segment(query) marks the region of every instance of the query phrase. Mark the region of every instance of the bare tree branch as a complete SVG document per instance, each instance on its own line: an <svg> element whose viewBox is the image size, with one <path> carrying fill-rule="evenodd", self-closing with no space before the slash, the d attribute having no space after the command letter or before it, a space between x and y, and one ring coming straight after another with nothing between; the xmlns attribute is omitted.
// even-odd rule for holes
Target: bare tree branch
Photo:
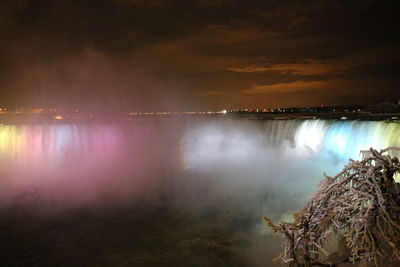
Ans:
<svg viewBox="0 0 400 267"><path fill-rule="evenodd" d="M309 201L295 216L294 223L280 222L275 225L269 218L263 217L273 231L283 234L286 240L283 246L283 253L279 256L282 266L294 267L301 266L336 266L328 260L328 254L324 249L329 238L341 236L347 252L342 261L356 263L382 265L382 261L400 263L400 184L395 182L394 177L395 173L400 171L399 159L391 155L399 152L400 148L391 147L379 151L372 149L365 151L361 151L362 161L351 160L345 168L334 177L330 177L324 174L325 178L320 184L318 190L313 195Z"/></svg>

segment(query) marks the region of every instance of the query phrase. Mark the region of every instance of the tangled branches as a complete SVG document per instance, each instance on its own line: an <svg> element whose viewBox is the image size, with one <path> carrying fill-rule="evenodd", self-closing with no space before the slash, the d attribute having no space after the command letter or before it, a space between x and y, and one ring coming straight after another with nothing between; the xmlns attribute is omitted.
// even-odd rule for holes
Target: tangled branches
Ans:
<svg viewBox="0 0 400 267"><path fill-rule="evenodd" d="M324 249L329 238L341 237L347 250L347 254L342 261L349 261L355 263L375 264L381 266L383 261L400 262L400 184L394 181L394 174L400 171L400 165L398 159L387 154L400 152L400 148L387 148L379 152L371 148L369 151L362 151L363 161L350 160L349 164L339 173L334 177L326 177L320 184L318 190L300 212L296 214L294 222L279 222L276 226L269 218L264 217L268 225L276 232L284 234L285 238L284 249L279 258L284 266L294 267L301 266L334 266L328 259L328 253Z"/></svg>

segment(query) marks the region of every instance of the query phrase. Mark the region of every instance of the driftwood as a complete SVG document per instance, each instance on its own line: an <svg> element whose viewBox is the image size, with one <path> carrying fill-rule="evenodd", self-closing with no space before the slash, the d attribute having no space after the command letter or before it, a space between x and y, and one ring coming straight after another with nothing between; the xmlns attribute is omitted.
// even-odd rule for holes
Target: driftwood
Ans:
<svg viewBox="0 0 400 267"><path fill-rule="evenodd" d="M276 232L283 234L285 238L282 254L277 258L283 266L295 267L300 266L336 266L333 262L329 260L328 253L325 249L328 240L332 238L341 239L346 252L341 261L367 265L386 266L391 263L400 264L400 184L394 181L394 174L400 171L400 165L397 157L391 156L400 152L400 148L387 148L379 152L371 148L369 151L360 151L363 157L361 161L350 160L349 164L339 173L334 177L330 177L324 174L325 178L320 184L317 191L295 217L294 222L280 222L274 225L268 217L263 217L268 225Z"/></svg>

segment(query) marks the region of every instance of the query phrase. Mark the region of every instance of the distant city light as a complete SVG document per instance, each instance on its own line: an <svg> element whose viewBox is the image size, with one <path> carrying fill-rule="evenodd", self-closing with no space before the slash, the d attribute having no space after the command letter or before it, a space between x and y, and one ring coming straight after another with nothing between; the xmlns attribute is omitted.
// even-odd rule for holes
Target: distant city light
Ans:
<svg viewBox="0 0 400 267"><path fill-rule="evenodd" d="M232 114L243 115L246 113L263 116L262 112L270 115L287 114L299 116L310 116L310 113L317 113L315 115L328 116L337 115L337 119L347 120L356 114L359 116L366 116L375 114L377 111L370 111L366 105L340 106L324 106L308 107L271 107L255 108L245 107L238 109L229 109L205 111L150 111L142 112L126 111L125 116L133 117L140 116L179 116L186 115L190 116L197 115L218 115ZM2 114L49 114L54 119L59 120L69 118L78 118L76 115L79 114L79 118L85 118L100 117L106 114L103 113L95 115L75 108L71 109L59 108L53 107L49 108L43 107L28 107L20 106L11 108L7 108L1 105L0 111L0 115L5 116ZM382 113L387 113L384 109ZM59 114L64 114L61 116L55 114ZM110 114L114 114L111 110ZM266 118L270 116L265 116Z"/></svg>

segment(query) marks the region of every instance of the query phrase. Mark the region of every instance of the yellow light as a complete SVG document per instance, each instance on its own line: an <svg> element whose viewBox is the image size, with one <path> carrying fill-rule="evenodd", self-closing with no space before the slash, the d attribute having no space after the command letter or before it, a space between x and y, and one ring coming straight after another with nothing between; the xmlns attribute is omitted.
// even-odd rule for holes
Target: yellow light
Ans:
<svg viewBox="0 0 400 267"><path fill-rule="evenodd" d="M57 120L61 120L64 118L62 116L58 115L53 117L55 118L53 119Z"/></svg>
<svg viewBox="0 0 400 267"><path fill-rule="evenodd" d="M398 172L397 171L394 175L394 180L396 183L400 183L400 173Z"/></svg>

